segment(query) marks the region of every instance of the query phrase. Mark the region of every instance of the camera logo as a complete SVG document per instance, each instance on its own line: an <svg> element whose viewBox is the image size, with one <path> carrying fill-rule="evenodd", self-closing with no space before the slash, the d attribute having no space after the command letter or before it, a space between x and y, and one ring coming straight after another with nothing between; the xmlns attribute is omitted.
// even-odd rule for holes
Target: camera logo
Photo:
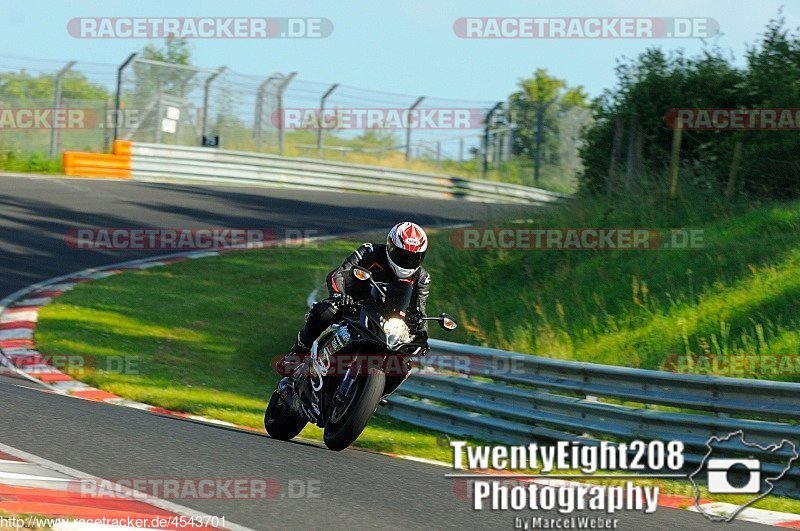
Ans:
<svg viewBox="0 0 800 531"><path fill-rule="evenodd" d="M719 459L709 459L707 463L708 485L709 492L713 494L757 494L760 489L760 461L756 459ZM743 469L749 472L749 477L745 484L740 486L735 486L728 477L729 473L738 469Z"/></svg>
<svg viewBox="0 0 800 531"><path fill-rule="evenodd" d="M723 437L713 436L708 439L706 446L708 450L698 468L688 476L693 485L695 508L710 520L717 522L730 522L743 510L772 492L776 483L786 475L800 455L794 442L784 439L778 443L764 446L745 440L743 431L739 430ZM748 501L730 511L720 514L708 511L700 501L700 491L698 483L705 476L710 494L722 494L753 495ZM727 457L731 454L749 454L745 457ZM727 454L725 457L711 457L721 452ZM769 460L769 466L762 465L762 460ZM757 454L760 458L755 458L753 454Z"/></svg>

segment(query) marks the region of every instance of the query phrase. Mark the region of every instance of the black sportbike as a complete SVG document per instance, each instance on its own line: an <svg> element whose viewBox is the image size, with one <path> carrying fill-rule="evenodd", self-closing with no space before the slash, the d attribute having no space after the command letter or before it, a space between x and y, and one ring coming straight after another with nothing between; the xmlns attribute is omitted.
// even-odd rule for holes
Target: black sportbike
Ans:
<svg viewBox="0 0 800 531"><path fill-rule="evenodd" d="M427 335L418 331L422 320L437 321L444 330L454 330L458 323L446 313L434 318L428 318L409 312L414 286L412 282L402 279L388 283L377 283L367 269L354 267L352 271L355 278L372 284L371 297L344 308L342 318L324 331L314 343L309 357L297 364L291 375L282 379L271 397L265 413L265 428L274 439L289 440L298 435L309 421L324 429L324 442L329 449L337 451L345 449L357 439L380 404L387 404L386 398L396 390L409 375L413 358L428 353Z"/></svg>

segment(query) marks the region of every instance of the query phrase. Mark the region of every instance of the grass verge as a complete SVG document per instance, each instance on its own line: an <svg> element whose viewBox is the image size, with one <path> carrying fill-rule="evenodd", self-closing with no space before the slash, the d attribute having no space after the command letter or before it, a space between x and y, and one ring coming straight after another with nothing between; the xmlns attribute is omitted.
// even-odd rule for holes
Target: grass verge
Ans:
<svg viewBox="0 0 800 531"><path fill-rule="evenodd" d="M463 327L451 339L564 358L650 368L661 367L665 354L702 353L713 355L796 353L800 347L800 327L795 313L800 299L800 203L779 203L705 212L693 205L674 203L660 210L645 202L624 209L618 205L577 205L546 220L533 216L519 226L691 228L703 230L703 247L692 250L626 251L454 251L446 234L434 235L427 264L435 281L430 311L459 310ZM136 370L125 374L86 368L73 375L93 385L142 402L260 428L264 403L276 380L268 362L289 347L300 324L309 287L321 284L324 275L355 247L358 242L328 242L308 247L249 251L120 275L75 288L43 310L35 339L45 355L85 355L97 360L135 356ZM436 435L379 415L358 441L361 447L450 461L451 449L437 445ZM800 502L771 496L756 504L765 509L800 512ZM686 482L662 482L665 491L689 494ZM797 373L756 375L761 377L798 380ZM319 439L319 430L307 427L304 436Z"/></svg>
<svg viewBox="0 0 800 531"><path fill-rule="evenodd" d="M277 381L270 363L290 347L306 310L305 301L311 286L322 285L325 274L355 248L358 242L328 242L311 247L239 252L216 258L179 263L172 266L122 274L78 287L43 309L35 338L40 349L49 356L80 355L93 362L67 372L91 385L132 399L179 411L206 416L262 429L264 405ZM451 449L437 445L436 435L387 417L376 417L359 439L358 446L378 451L403 453L448 461ZM321 430L309 425L301 435L321 441Z"/></svg>

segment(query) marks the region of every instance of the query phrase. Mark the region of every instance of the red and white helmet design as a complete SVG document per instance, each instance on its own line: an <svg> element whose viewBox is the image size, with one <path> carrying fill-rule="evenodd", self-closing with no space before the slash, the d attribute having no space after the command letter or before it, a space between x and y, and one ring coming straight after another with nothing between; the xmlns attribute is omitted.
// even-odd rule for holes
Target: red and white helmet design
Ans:
<svg viewBox="0 0 800 531"><path fill-rule="evenodd" d="M401 222L394 226L389 232L387 239L387 258L395 274L400 278L409 278L420 268L428 246L428 239L426 233L419 225L411 222Z"/></svg>

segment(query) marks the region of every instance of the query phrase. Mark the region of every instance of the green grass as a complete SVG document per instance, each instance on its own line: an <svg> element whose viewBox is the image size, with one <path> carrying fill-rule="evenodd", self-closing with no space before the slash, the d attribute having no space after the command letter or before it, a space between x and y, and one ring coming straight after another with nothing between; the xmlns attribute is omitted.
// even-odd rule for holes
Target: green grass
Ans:
<svg viewBox="0 0 800 531"><path fill-rule="evenodd" d="M56 160L51 160L44 154L39 152L30 154L26 154L16 150L4 148L0 145L0 171L54 174L63 172L61 157L57 157Z"/></svg>
<svg viewBox="0 0 800 531"><path fill-rule="evenodd" d="M246 426L262 428L265 403L278 379L270 364L292 345L297 329L302 325L306 298L311 288L323 284L324 275L356 247L358 242L329 242L311 247L239 252L221 257L180 263L169 267L122 274L74 289L43 309L35 340L44 353L52 356L81 354L96 363L69 372L89 384L123 396L174 410L212 417ZM449 461L450 449L437 445L437 435L386 417L376 417L357 442L360 447L387 452L398 452ZM132 358L131 375L96 369L113 366L126 357ZM321 441L321 430L309 425L301 435Z"/></svg>
<svg viewBox="0 0 800 531"><path fill-rule="evenodd" d="M660 206L658 196L624 204L581 202L546 218L533 214L519 226L697 228L704 230L705 247L697 250L621 251L470 251L453 249L448 234L434 234L427 264L434 280L429 310L456 312L463 326L447 338L554 357L658 369L668 354L754 354L797 353L800 349L800 202L728 207L699 199ZM307 294L358 242L328 242L309 247L248 251L119 275L78 287L44 308L36 334L37 346L48 355L81 354L102 357L134 355L138 360L138 375L87 370L75 375L88 383L131 398L169 408L260 428L264 405L276 379L269 360L288 349L302 321ZM357 442L360 447L450 461L451 449L436 444L436 435L378 415ZM757 505L766 509L800 512L800 502L771 496ZM665 482L666 491L690 494L686 483ZM765 376L800 381L797 373ZM320 438L319 430L310 426L302 436ZM434 327L433 336L446 337Z"/></svg>
<svg viewBox="0 0 800 531"><path fill-rule="evenodd" d="M740 212L735 209L722 214L692 215L648 219L647 211L618 214L612 209L582 209L578 206L554 219L532 219L520 226L696 228L704 231L704 248L692 250L620 251L579 251L575 250L501 251L462 250L435 254L433 269L434 282L441 277L435 273L447 271L448 279L435 285L436 304L458 308L463 325L455 337L462 341L559 358L658 369L669 355L700 354L716 355L795 354L800 351L800 202L766 204ZM765 374L765 377L800 381L800 374Z"/></svg>

